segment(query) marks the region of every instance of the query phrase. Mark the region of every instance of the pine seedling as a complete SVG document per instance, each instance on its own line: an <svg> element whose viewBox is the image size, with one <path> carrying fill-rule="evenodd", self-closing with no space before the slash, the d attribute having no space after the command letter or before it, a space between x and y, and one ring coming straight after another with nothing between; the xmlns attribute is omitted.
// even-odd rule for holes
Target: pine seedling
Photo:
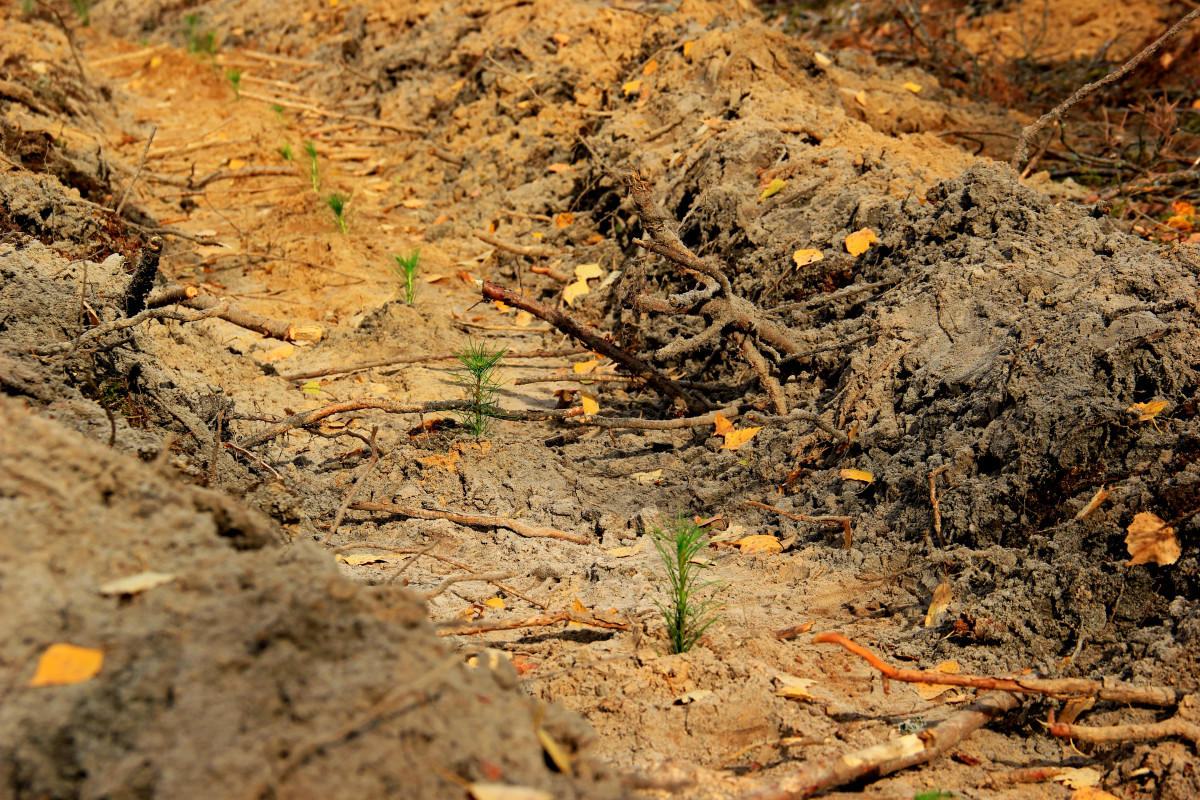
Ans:
<svg viewBox="0 0 1200 800"><path fill-rule="evenodd" d="M290 142L286 142L277 149L284 161L291 161L294 157Z"/></svg>
<svg viewBox="0 0 1200 800"><path fill-rule="evenodd" d="M464 428L477 439L483 438L491 430L493 418L499 415L497 397L500 391L500 384L497 378L500 360L506 352L506 347L492 353L481 341L469 340L467 346L459 351L453 351L465 371L451 374L456 383L466 391L469 408L455 412Z"/></svg>
<svg viewBox="0 0 1200 800"><path fill-rule="evenodd" d="M211 30L205 31L202 35L199 31L200 15L196 14L191 14L184 17L185 27L184 34L188 52L194 55L206 55L215 60L215 33Z"/></svg>
<svg viewBox="0 0 1200 800"><path fill-rule="evenodd" d="M330 209L333 212L341 233L348 234L348 223L346 219L346 211L350 200L350 196L339 192L333 192L322 198L324 202Z"/></svg>
<svg viewBox="0 0 1200 800"><path fill-rule="evenodd" d="M240 99L240 83L243 73L243 69L230 68L225 71L226 77L230 83L235 95L235 101Z"/></svg>
<svg viewBox="0 0 1200 800"><path fill-rule="evenodd" d="M311 139L305 142L304 148L309 157L310 165L310 178L314 191L319 194L321 185L319 169L315 144Z"/></svg>
<svg viewBox="0 0 1200 800"><path fill-rule="evenodd" d="M650 535L666 569L666 587L668 596L666 602L655 602L665 619L672 653L678 654L688 652L708 628L719 619L720 602L713 596L701 600L700 595L710 588L720 584L716 581L701 581L698 573L709 566L694 560L698 553L708 545L705 531L685 516L680 515L670 530L665 532L656 527Z"/></svg>
<svg viewBox="0 0 1200 800"><path fill-rule="evenodd" d="M416 249L406 255L392 254L397 263L396 267L391 268L401 282L401 287L404 293L404 298L407 305L412 306L415 300L417 288L415 281L415 276L419 268L420 250Z"/></svg>
<svg viewBox="0 0 1200 800"><path fill-rule="evenodd" d="M273 103L270 107L276 117L277 123L281 126L287 126L283 116L284 107L277 103Z"/></svg>

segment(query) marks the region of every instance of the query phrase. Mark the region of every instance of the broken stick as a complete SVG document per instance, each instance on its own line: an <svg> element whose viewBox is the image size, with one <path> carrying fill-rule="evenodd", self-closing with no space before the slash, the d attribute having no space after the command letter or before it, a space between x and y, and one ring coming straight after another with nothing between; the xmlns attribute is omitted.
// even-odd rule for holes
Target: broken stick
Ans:
<svg viewBox="0 0 1200 800"><path fill-rule="evenodd" d="M592 350L622 364L636 375L644 379L648 385L669 396L694 413L705 410L697 401L689 397L679 386L645 362L584 326L566 314L524 295L511 291L489 281L482 281L482 297L491 300L498 300L526 311L549 323L559 330L581 342Z"/></svg>
<svg viewBox="0 0 1200 800"><path fill-rule="evenodd" d="M440 628L437 633L441 636L468 635L503 630L510 630L520 628L545 626L565 621L589 626L620 630L626 630L629 624L614 617L573 610L564 610L556 612L474 625L464 625L457 623L450 623L453 627Z"/></svg>
<svg viewBox="0 0 1200 800"><path fill-rule="evenodd" d="M810 762L770 786L742 796L739 800L795 800L808 797L818 792L865 778L881 777L905 768L930 761L958 744L987 722L1016 708L1019 702L1015 696L1006 692L989 692L980 696L975 704L954 714L941 723L918 734L905 735L880 744L841 755Z"/></svg>
<svg viewBox="0 0 1200 800"><path fill-rule="evenodd" d="M407 414L412 413L421 414L433 411L462 409L468 407L469 402L465 400L418 403L404 403L393 401L364 399L340 402L321 408L295 414L250 437L238 442L239 447L246 449L260 445L292 429L304 427L332 415L358 410L376 409L391 413Z"/></svg>
<svg viewBox="0 0 1200 800"><path fill-rule="evenodd" d="M589 538L550 528L539 527L503 517L472 515L400 506L392 503L380 502L357 502L350 507L359 510L386 512L408 517L412 517L430 520L445 519L466 526L509 529L522 536L534 538L552 538L584 545L592 543Z"/></svg>

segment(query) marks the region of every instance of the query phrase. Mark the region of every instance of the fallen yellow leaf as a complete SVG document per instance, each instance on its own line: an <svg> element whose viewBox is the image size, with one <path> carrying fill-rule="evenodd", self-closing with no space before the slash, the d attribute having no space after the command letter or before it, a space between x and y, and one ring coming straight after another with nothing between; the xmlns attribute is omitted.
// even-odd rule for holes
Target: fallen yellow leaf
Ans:
<svg viewBox="0 0 1200 800"><path fill-rule="evenodd" d="M1152 562L1160 566L1174 564L1181 554L1181 548L1172 528L1162 519L1150 512L1139 512L1127 529L1125 540L1131 559L1126 565L1130 566Z"/></svg>
<svg viewBox="0 0 1200 800"><path fill-rule="evenodd" d="M581 403L585 414L590 416L598 413L599 409L598 400L594 394L586 392L581 392Z"/></svg>
<svg viewBox="0 0 1200 800"><path fill-rule="evenodd" d="M402 200L401 204L404 208L412 210L423 209L426 204L424 200L414 198Z"/></svg>
<svg viewBox="0 0 1200 800"><path fill-rule="evenodd" d="M906 82L903 87L905 89L915 94L919 94L922 89L922 85L912 82Z"/></svg>
<svg viewBox="0 0 1200 800"><path fill-rule="evenodd" d="M547 171L554 173L560 173L568 171L572 168L569 164L561 163L553 163L547 167Z"/></svg>
<svg viewBox="0 0 1200 800"><path fill-rule="evenodd" d="M590 292L586 279L580 279L564 288L563 293L563 300L568 306L572 305L575 299Z"/></svg>
<svg viewBox="0 0 1200 800"><path fill-rule="evenodd" d="M685 57L690 57L691 52L695 45L695 42L685 42L682 46L682 52Z"/></svg>
<svg viewBox="0 0 1200 800"><path fill-rule="evenodd" d="M1135 403L1130 406L1128 411L1140 414L1139 415L1137 422L1151 421L1162 411L1167 407L1168 402L1163 400L1155 400L1144 403Z"/></svg>
<svg viewBox="0 0 1200 800"><path fill-rule="evenodd" d="M588 374L595 370L599 364L598 359L591 359L587 361L575 363L573 366L573 370L575 374Z"/></svg>
<svg viewBox="0 0 1200 800"><path fill-rule="evenodd" d="M812 679L808 679L791 676L780 676L776 679L777 685L776 696L798 700L813 700L817 699L807 689L817 682Z"/></svg>
<svg viewBox="0 0 1200 800"><path fill-rule="evenodd" d="M928 700L932 700L943 693L948 689L953 687L945 684L933 684L919 683L914 686L923 699ZM958 674L960 670L960 666L957 661L949 661L941 663L934 667L932 671L947 674Z"/></svg>
<svg viewBox="0 0 1200 800"><path fill-rule="evenodd" d="M734 425L725 417L720 412L716 412L714 416L715 435L723 436L735 430Z"/></svg>
<svg viewBox="0 0 1200 800"><path fill-rule="evenodd" d="M822 251L815 249L799 249L794 252L793 259L797 267L803 267L821 261L823 257Z"/></svg>
<svg viewBox="0 0 1200 800"><path fill-rule="evenodd" d="M571 38L569 34L563 33L555 33L552 37L559 46L564 46L569 43Z"/></svg>
<svg viewBox="0 0 1200 800"><path fill-rule="evenodd" d="M516 326L525 327L531 324L534 318L530 312L522 310L517 313L517 314L514 320Z"/></svg>
<svg viewBox="0 0 1200 800"><path fill-rule="evenodd" d="M867 483L872 483L874 479L872 473L863 470L853 469L841 469L839 475L844 480L848 480L861 481Z"/></svg>
<svg viewBox="0 0 1200 800"><path fill-rule="evenodd" d="M494 300L493 302L496 308L501 312L506 312L512 307L507 304L499 300Z"/></svg>
<svg viewBox="0 0 1200 800"><path fill-rule="evenodd" d="M158 67L162 64L163 60L160 56L155 56L150 59L149 66L152 70Z"/></svg>
<svg viewBox="0 0 1200 800"><path fill-rule="evenodd" d="M102 668L104 657L103 650L80 647L64 643L58 643L49 646L41 655L35 673L28 684L29 687L68 685L87 681L96 676Z"/></svg>
<svg viewBox="0 0 1200 800"><path fill-rule="evenodd" d="M302 389L305 393L314 394L320 394L322 391L318 382L314 380L303 384Z"/></svg>
<svg viewBox="0 0 1200 800"><path fill-rule="evenodd" d="M758 432L762 430L762 426L758 426L750 428L731 431L724 435L725 441L721 449L737 450L741 446L755 437Z"/></svg>
<svg viewBox="0 0 1200 800"><path fill-rule="evenodd" d="M814 55L814 61L818 66L827 67L833 63L832 59L817 51Z"/></svg>
<svg viewBox="0 0 1200 800"><path fill-rule="evenodd" d="M939 619L946 611L953 599L952 591L948 581L943 580L934 591L932 599L925 618L924 627L928 628L936 625Z"/></svg>
<svg viewBox="0 0 1200 800"><path fill-rule="evenodd" d="M642 81L639 79L627 82L622 85L623 94L627 96L638 91L641 87Z"/></svg>
<svg viewBox="0 0 1200 800"><path fill-rule="evenodd" d="M864 228L856 232L849 234L844 241L845 249L853 256L857 256L867 251L872 244L878 241L876 235L868 228Z"/></svg>
<svg viewBox="0 0 1200 800"><path fill-rule="evenodd" d="M654 483L662 477L663 470L660 469L648 472L636 472L631 474L632 478L639 483L645 485L649 485Z"/></svg>
<svg viewBox="0 0 1200 800"><path fill-rule="evenodd" d="M604 551L608 554L620 558L630 557L640 552L643 548L646 541L646 536L638 540L638 544L633 546L623 546Z"/></svg>
<svg viewBox="0 0 1200 800"><path fill-rule="evenodd" d="M743 554L776 554L782 552L782 544L775 536L760 534L742 538L731 543L737 546Z"/></svg>
<svg viewBox="0 0 1200 800"><path fill-rule="evenodd" d="M787 186L787 182L778 178L773 178L756 201L760 202L776 194Z"/></svg>
<svg viewBox="0 0 1200 800"><path fill-rule="evenodd" d="M483 604L489 607L499 609L504 609L505 607L504 599L497 597L485 600Z"/></svg>
<svg viewBox="0 0 1200 800"><path fill-rule="evenodd" d="M642 73L645 76L650 76L656 72L659 66L659 62L655 59L651 59L643 68Z"/></svg>
<svg viewBox="0 0 1200 800"><path fill-rule="evenodd" d="M565 228L570 226L574 221L574 215L570 212L562 212L557 215L554 223L556 228Z"/></svg>
<svg viewBox="0 0 1200 800"><path fill-rule="evenodd" d="M237 158L231 158L227 165L229 169L239 169L246 166L247 162L243 159Z"/></svg>
<svg viewBox="0 0 1200 800"><path fill-rule="evenodd" d="M584 280L603 277L604 273L602 269L598 263L581 264L576 266L574 273L577 279Z"/></svg>
<svg viewBox="0 0 1200 800"><path fill-rule="evenodd" d="M868 106L866 90L859 90L854 96L856 101L864 108Z"/></svg>

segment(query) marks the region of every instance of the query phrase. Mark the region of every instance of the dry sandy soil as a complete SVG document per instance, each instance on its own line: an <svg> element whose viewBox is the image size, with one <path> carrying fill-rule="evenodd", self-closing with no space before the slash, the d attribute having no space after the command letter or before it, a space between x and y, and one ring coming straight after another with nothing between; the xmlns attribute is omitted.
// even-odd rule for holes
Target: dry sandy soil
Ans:
<svg viewBox="0 0 1200 800"><path fill-rule="evenodd" d="M325 0L174 3L102 0L85 28L65 4L0 7L0 548L0 798L485 798L501 784L520 797L805 797L787 778L856 750L926 732L975 701L971 689L886 682L864 661L814 635L840 632L903 668L1117 680L1175 691L1166 707L1032 697L928 764L851 784L847 797L1069 798L1090 781L1118 798L1200 795L1196 753L1187 737L1124 733L1108 743L1050 737L1047 716L1073 714L1084 727L1198 720L1200 439L1197 314L1200 244L1153 244L1122 229L1078 187L1018 176L987 156L1029 120L944 90L927 74L785 35L746 0L654 4L589 0ZM664 567L646 531L700 519L717 542L701 554L722 611L691 653L671 655L661 612ZM471 341L503 349L499 421L477 439L446 408L463 397L452 355ZM1128 21L1100 6L1065 17L1085 50L1127 31L1111 56L1126 56L1181 12L1165 2ZM1029 15L1041 15L1046 58L1059 51L1057 4L1026 3L971 20L961 39L981 49L1014 46ZM165 242L153 292L195 286L199 306L160 305L129 327L130 285L158 235ZM30 686L45 650L57 642L104 652L98 674L63 686ZM480 299L483 279L570 314L596 339L588 347L515 307ZM696 263L690 271L640 245L657 227L625 181L634 169ZM1174 558L1133 565L1126 532L1145 513L1170 524L1150 533ZM592 351L606 342L636 356L685 395L680 401ZM415 301L408 303L392 256L420 249ZM755 435L735 449L716 429L712 409ZM982 157L939 132L996 133ZM110 581L151 572L168 576L151 588L106 590ZM230 311L263 317L271 336L232 321ZM323 199L348 195L345 233ZM773 538L766 553L731 544L756 534ZM846 237L867 228L875 241L852 253Z"/></svg>

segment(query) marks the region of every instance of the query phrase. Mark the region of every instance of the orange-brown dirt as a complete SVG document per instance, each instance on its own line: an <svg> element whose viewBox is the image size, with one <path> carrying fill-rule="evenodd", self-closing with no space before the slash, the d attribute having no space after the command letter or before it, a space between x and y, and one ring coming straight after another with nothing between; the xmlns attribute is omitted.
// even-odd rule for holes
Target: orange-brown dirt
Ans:
<svg viewBox="0 0 1200 800"><path fill-rule="evenodd" d="M840 631L903 666L1132 681L1195 693L1200 640L1198 244L1146 242L1078 185L994 163L1030 116L941 86L930 70L887 63L840 41L796 38L746 0L689 0L668 4L573 0L173 3L102 0L85 27L67 4L0 7L0 549L0 797L483 798L499 783L523 797L739 797L763 790L805 764L926 730L968 704L971 692L882 683L868 665L812 635ZM1061 701L1030 700L931 763L853 786L844 796L908 798L940 790L971 798L1065 798L1087 780L1118 797L1190 798L1200 792L1195 751L1181 738L1093 745L1050 738L1041 722ZM637 382L578 380L625 374L540 320L479 297L485 279L567 311L758 434L735 450L708 426L608 429L551 419L497 419L484 437L470 436L450 411L399 414L360 408L254 441L272 422L344 401L427 403L461 399L461 365L445 355L472 342L503 349L499 409L532 417L597 401L600 416L671 420L679 411ZM1124 59L1180 15L1172 4L1072 3L1008 3L963 17L956 39L982 59ZM770 384L744 355L757 330L715 320L700 302L668 312L643 300L693 292L697 281L634 243L648 234L622 179L637 168L687 246L729 278L730 291L784 330L796 353L763 352L789 416L776 414ZM671 655L661 613L664 565L646 533L683 517L720 517L701 556L721 613L691 653ZM287 343L195 310L77 339L122 318L129 276L153 235L165 239L157 286L188 284L224 303L307 331ZM42 652L57 642L104 651L100 673L69 686L29 686ZM1181 552L1173 563L1130 565L1125 532L1145 512L1170 522ZM453 636L454 627L567 611L600 613L620 628L570 623ZM1164 711L1100 702L1077 720L1096 727L1195 714L1190 701ZM505 518L515 529L344 507L351 492L360 501ZM110 581L152 571L171 578L143 592L100 592ZM415 297L409 303L395 256L420 251ZM1023 768L1081 768L1056 780L1013 781ZM774 538L772 551L754 554L729 543L756 534ZM762 504L804 517L848 517L852 526L789 519ZM876 241L851 254L845 237L868 228ZM327 200L348 196L343 232ZM569 538L518 535L522 521ZM1162 401L1152 420L1129 407ZM984 155L963 132L986 131Z"/></svg>

